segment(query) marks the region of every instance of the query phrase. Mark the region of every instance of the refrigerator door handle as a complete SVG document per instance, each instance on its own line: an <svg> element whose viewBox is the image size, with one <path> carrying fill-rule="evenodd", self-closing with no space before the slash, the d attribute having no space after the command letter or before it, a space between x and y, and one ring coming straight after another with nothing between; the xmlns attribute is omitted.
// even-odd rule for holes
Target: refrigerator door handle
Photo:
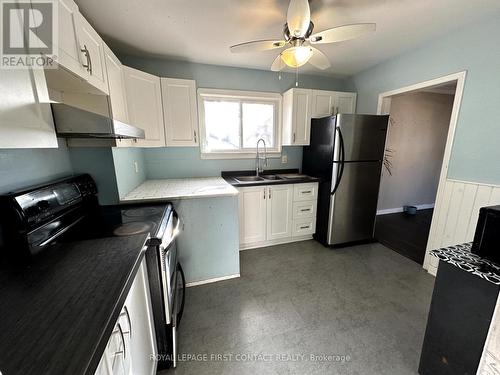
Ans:
<svg viewBox="0 0 500 375"><path fill-rule="evenodd" d="M343 136L340 127L336 127L336 131L338 131L340 150L340 157L338 163L339 163L339 167L337 169L337 176L334 187L330 195L334 195L338 188L340 184L343 174L344 170L345 158L345 150Z"/></svg>

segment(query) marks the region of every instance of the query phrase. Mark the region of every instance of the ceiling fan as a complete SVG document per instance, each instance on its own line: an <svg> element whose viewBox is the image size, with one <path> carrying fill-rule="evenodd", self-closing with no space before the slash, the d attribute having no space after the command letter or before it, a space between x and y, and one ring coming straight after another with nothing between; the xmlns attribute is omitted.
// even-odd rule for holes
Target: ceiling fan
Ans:
<svg viewBox="0 0 500 375"><path fill-rule="evenodd" d="M291 0L287 12L287 23L284 25L283 32L284 39L280 40L276 39L252 41L234 45L230 47L231 52L235 53L250 52L255 52L268 50L279 49L286 47L276 58L272 64L271 71L280 71L286 66L297 68L304 65L308 62L315 67L323 70L329 68L331 65L326 55L318 49L311 45L340 42L356 38L366 33L376 29L376 23L364 23L352 24L335 27L313 34L314 25L310 18L310 10L308 0Z"/></svg>

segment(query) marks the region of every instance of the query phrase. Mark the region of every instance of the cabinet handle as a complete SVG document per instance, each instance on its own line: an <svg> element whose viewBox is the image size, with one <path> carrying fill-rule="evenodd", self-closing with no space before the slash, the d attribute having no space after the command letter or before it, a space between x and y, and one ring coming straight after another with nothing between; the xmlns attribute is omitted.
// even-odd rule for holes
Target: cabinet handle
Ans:
<svg viewBox="0 0 500 375"><path fill-rule="evenodd" d="M119 315L124 316L127 318L129 329L129 331L125 331L122 333L129 334L130 339L132 337L131 335L132 329L130 315L127 306L124 306L123 309L124 311Z"/></svg>
<svg viewBox="0 0 500 375"><path fill-rule="evenodd" d="M306 190L308 191L302 191L302 194L310 194L311 192L311 190Z"/></svg>
<svg viewBox="0 0 500 375"><path fill-rule="evenodd" d="M269 193L268 198L271 199L271 190L269 187Z"/></svg>
<svg viewBox="0 0 500 375"><path fill-rule="evenodd" d="M296 138L296 134L294 132L293 135L293 139L292 143L295 143Z"/></svg>
<svg viewBox="0 0 500 375"><path fill-rule="evenodd" d="M89 72L91 76L93 73L93 66L91 58L91 55L89 51L87 49L87 53L89 64Z"/></svg>
<svg viewBox="0 0 500 375"><path fill-rule="evenodd" d="M84 47L84 48L80 50L85 54L86 60L86 64L82 64L83 67L86 68L87 72L90 72L91 67L91 63L90 56L89 52L85 44Z"/></svg>
<svg viewBox="0 0 500 375"><path fill-rule="evenodd" d="M263 193L264 191L263 197L265 201L266 198L266 191L264 188Z"/></svg>
<svg viewBox="0 0 500 375"><path fill-rule="evenodd" d="M301 209L301 212L306 212L310 211L310 209Z"/></svg>
<svg viewBox="0 0 500 375"><path fill-rule="evenodd" d="M194 131L194 141L196 144L197 140L197 133L195 129Z"/></svg>
<svg viewBox="0 0 500 375"><path fill-rule="evenodd" d="M305 226L301 226L300 229L308 229L309 227L309 225Z"/></svg>
<svg viewBox="0 0 500 375"><path fill-rule="evenodd" d="M125 343L124 334L120 324L118 322L118 327L122 341L123 345L123 353L125 359L126 357L126 347ZM118 354L122 353L119 351L115 353Z"/></svg>

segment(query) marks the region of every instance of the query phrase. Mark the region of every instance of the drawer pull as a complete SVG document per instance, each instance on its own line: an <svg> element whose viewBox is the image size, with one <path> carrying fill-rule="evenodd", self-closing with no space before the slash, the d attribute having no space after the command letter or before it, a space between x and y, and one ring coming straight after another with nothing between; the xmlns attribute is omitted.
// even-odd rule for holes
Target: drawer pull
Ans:
<svg viewBox="0 0 500 375"><path fill-rule="evenodd" d="M311 190L306 190L308 191L302 191L302 194L310 194L311 192Z"/></svg>
<svg viewBox="0 0 500 375"><path fill-rule="evenodd" d="M300 229L308 229L311 227L308 225L306 226L301 226Z"/></svg>
<svg viewBox="0 0 500 375"><path fill-rule="evenodd" d="M307 212L311 210L308 208L306 209L302 209L299 211L303 212Z"/></svg>

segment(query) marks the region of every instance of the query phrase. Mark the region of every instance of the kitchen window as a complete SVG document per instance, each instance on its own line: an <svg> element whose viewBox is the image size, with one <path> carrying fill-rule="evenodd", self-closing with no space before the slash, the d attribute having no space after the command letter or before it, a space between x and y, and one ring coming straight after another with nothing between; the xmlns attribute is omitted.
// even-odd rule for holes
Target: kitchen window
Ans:
<svg viewBox="0 0 500 375"><path fill-rule="evenodd" d="M244 158L255 157L257 140L261 138L265 140L269 156L278 156L281 151L280 133L281 115L281 95L276 93L258 92L249 92L229 90L199 89L198 94L199 115L201 139L201 156L206 159L227 158Z"/></svg>

